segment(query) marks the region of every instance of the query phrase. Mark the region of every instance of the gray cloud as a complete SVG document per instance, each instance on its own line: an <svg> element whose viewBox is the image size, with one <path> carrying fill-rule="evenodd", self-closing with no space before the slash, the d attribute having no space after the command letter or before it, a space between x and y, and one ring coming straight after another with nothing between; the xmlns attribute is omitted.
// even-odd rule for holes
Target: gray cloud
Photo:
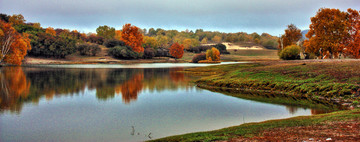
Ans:
<svg viewBox="0 0 360 142"><path fill-rule="evenodd" d="M108 25L120 29L123 24L127 23L131 23L142 28L148 28L152 27L156 28L173 29L183 30L187 28L192 30L200 28L207 30L214 30L228 32L256 32L260 33L265 32L275 35L281 34L288 24L293 23L302 29L306 29L310 23L310 17L314 16L319 8L325 7L334 8L338 8L345 11L347 8L360 9L360 0L258 0L257 1L251 0L101 0L4 0L0 0L0 12L8 14L23 14L29 22L40 22L44 27L51 26L57 28L79 29L81 31L90 32L94 32L99 25Z"/></svg>

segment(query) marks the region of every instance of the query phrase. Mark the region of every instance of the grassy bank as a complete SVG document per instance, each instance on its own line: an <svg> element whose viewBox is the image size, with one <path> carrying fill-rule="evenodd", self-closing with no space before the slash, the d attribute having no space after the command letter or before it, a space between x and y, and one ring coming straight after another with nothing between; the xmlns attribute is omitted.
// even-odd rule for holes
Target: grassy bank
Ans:
<svg viewBox="0 0 360 142"><path fill-rule="evenodd" d="M336 60L317 62L319 61L285 61L262 62L250 64L244 64L220 66L213 67L197 68L188 69L187 73L207 75L196 81L198 86L212 90L216 89L241 90L259 90L281 94L285 94L290 97L300 97L313 100L322 100L329 101L340 104L357 106L359 102L360 80L360 61L354 60Z"/></svg>
<svg viewBox="0 0 360 142"><path fill-rule="evenodd" d="M318 128L322 128L321 132L322 131L326 132L322 126L326 125L329 126L333 124L337 124L335 127L339 126L337 122L343 122L340 124L346 124L355 122L359 122L360 116L360 109L353 110L349 110L311 116L303 116L286 119L277 120L273 120L257 123L249 123L238 126L231 127L213 131L193 133L182 135L168 137L156 140L153 140L153 142L168 141L215 141L236 139L245 140L267 140L262 138L264 133L277 128L292 129L300 129L298 130L307 129L310 125L315 133L317 127ZM352 129L358 130L358 127L347 128L348 132ZM310 136L303 136L303 140L308 140ZM335 138L333 136L332 140L343 140L345 139ZM293 139L291 140L301 141L301 139ZM334 129L330 127L325 128L332 130ZM313 139L315 134L313 133L312 136ZM283 137L283 140L287 138L288 137ZM354 135L359 137L359 134Z"/></svg>
<svg viewBox="0 0 360 142"><path fill-rule="evenodd" d="M210 88L211 91L213 91L221 93L225 95L231 96L243 99L248 100L267 103L284 105L292 107L300 107L309 108L323 112L328 112L345 109L347 108L343 106L340 106L337 104L331 101L324 100L316 98L307 98L300 95L295 95L284 93L280 93L269 91L262 91L248 90L244 89L242 90L227 88L203 86L202 84L197 85L201 88Z"/></svg>

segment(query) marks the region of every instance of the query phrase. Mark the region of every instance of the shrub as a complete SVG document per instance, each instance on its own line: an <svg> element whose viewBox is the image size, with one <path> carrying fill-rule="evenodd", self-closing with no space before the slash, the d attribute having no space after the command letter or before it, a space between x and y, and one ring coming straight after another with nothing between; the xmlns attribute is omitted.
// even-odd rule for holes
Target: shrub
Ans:
<svg viewBox="0 0 360 142"><path fill-rule="evenodd" d="M152 48L146 48L144 51L144 56L142 56L146 59L150 59L154 57L155 57L156 54L155 53L156 51Z"/></svg>
<svg viewBox="0 0 360 142"><path fill-rule="evenodd" d="M189 47L191 48L187 51L195 53L200 53L201 52L198 46L196 47Z"/></svg>
<svg viewBox="0 0 360 142"><path fill-rule="evenodd" d="M125 46L125 43L123 41L115 39L108 39L110 40L106 40L104 43L104 47L105 46L108 48L112 48L116 46Z"/></svg>
<svg viewBox="0 0 360 142"><path fill-rule="evenodd" d="M291 60L300 59L300 47L296 45L291 45L286 47L284 47L286 48L282 50L279 55L281 59L286 60Z"/></svg>
<svg viewBox="0 0 360 142"><path fill-rule="evenodd" d="M155 56L158 57L170 57L169 50L170 49L163 48L159 48L155 50L157 51L156 52Z"/></svg>
<svg viewBox="0 0 360 142"><path fill-rule="evenodd" d="M226 51L226 46L224 44L218 43L220 44L216 44L214 47L218 49L220 51Z"/></svg>
<svg viewBox="0 0 360 142"><path fill-rule="evenodd" d="M64 58L68 55L73 53L76 52L76 40L73 39L68 37L60 36L54 36L44 33L39 33L37 36L35 35L30 36L32 49L28 52L30 56L31 55L36 56L53 57L60 58Z"/></svg>
<svg viewBox="0 0 360 142"><path fill-rule="evenodd" d="M140 57L141 55L138 53L133 51L131 47L127 46L116 46L110 49L109 50L109 55L111 55L117 58L122 59L136 59Z"/></svg>
<svg viewBox="0 0 360 142"><path fill-rule="evenodd" d="M96 54L97 54L101 51L101 47L100 49L99 45L95 44L85 43L83 44L79 44L77 47L77 49L80 53L80 55L85 56L96 56Z"/></svg>
<svg viewBox="0 0 360 142"><path fill-rule="evenodd" d="M206 53L206 59L210 61L219 61L220 59L220 54L219 50L213 47L213 48L207 50Z"/></svg>
<svg viewBox="0 0 360 142"><path fill-rule="evenodd" d="M218 45L217 43L214 47L219 50L221 54L230 54L230 52L228 52L225 45L220 43Z"/></svg>
<svg viewBox="0 0 360 142"><path fill-rule="evenodd" d="M101 45L104 43L104 38L93 34L91 35L89 35L86 39L87 42L95 43Z"/></svg>
<svg viewBox="0 0 360 142"><path fill-rule="evenodd" d="M315 59L318 57L313 53L304 53L305 59Z"/></svg>
<svg viewBox="0 0 360 142"><path fill-rule="evenodd" d="M223 51L219 53L223 54L230 54L230 52L226 51Z"/></svg>
<svg viewBox="0 0 360 142"><path fill-rule="evenodd" d="M197 63L201 60L206 60L206 54L205 53L202 53L194 55L192 59L192 63Z"/></svg>
<svg viewBox="0 0 360 142"><path fill-rule="evenodd" d="M205 51L212 48L212 46L198 46L200 51L200 52Z"/></svg>
<svg viewBox="0 0 360 142"><path fill-rule="evenodd" d="M194 46L196 47L191 47L188 49L187 50L188 52L199 53L203 51L205 51L209 49L212 49L210 48L214 46Z"/></svg>

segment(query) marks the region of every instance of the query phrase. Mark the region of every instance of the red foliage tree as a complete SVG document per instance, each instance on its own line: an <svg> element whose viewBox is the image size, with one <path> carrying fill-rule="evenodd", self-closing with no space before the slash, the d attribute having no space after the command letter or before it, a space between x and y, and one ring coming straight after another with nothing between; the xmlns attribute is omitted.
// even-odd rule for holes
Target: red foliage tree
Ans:
<svg viewBox="0 0 360 142"><path fill-rule="evenodd" d="M139 53L144 51L144 48L142 46L143 36L139 28L130 24L125 24L121 32L121 40L125 42L126 45L130 46L133 50L134 51Z"/></svg>
<svg viewBox="0 0 360 142"><path fill-rule="evenodd" d="M169 51L171 56L175 57L177 59L182 58L182 57L184 53L184 46L179 44L180 43L175 42L177 43L172 44L171 48L170 46L170 51Z"/></svg>

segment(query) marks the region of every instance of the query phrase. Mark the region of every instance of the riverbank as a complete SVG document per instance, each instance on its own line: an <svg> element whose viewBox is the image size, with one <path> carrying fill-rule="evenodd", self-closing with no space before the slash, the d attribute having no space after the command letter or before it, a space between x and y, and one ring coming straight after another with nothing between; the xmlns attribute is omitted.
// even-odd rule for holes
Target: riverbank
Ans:
<svg viewBox="0 0 360 142"><path fill-rule="evenodd" d="M30 57L26 57L24 62L23 65L38 65L57 64L130 64L149 63L185 63L189 61L181 60L176 60L166 57L156 57L152 59L148 59L128 60L123 60L111 58L103 58L99 57L87 58L82 58L74 57L66 59L58 59L48 58Z"/></svg>
<svg viewBox="0 0 360 142"><path fill-rule="evenodd" d="M195 68L191 68L184 71L190 74L203 77L195 81L198 87L209 89L209 90L221 92L227 95L247 99L278 104L287 104L319 108L333 108L337 106L343 108L355 110L346 110L325 114L292 118L280 120L275 120L258 123L250 123L214 131L194 133L164 138L154 141L256 141L279 141L283 140L292 141L316 141L320 140L324 141L327 139L345 141L358 141L360 137L359 127L360 121L360 112L359 108L360 92L360 60L298 60L296 61L271 61L242 64L226 65ZM244 92L250 92L250 94L244 94Z"/></svg>
<svg viewBox="0 0 360 142"><path fill-rule="evenodd" d="M314 100L322 100L336 104L347 106L350 108L355 107L359 107L360 95L360 60L313 60L305 61L300 60L298 61L276 61L260 62L248 64L241 64L227 65L212 67L195 68L187 69L186 72L193 74L207 75L194 82L200 87L212 90L232 90L236 93L238 90L257 91L263 91L278 94L284 94L290 97L299 97Z"/></svg>
<svg viewBox="0 0 360 142"><path fill-rule="evenodd" d="M196 53L189 52L185 52L182 58L176 60L172 58L168 57L155 57L151 59L124 60L111 57L107 53L108 48L102 47L101 51L98 55L94 56L82 56L78 53L76 53L69 55L62 59L54 58L36 57L26 56L22 64L29 65L35 65L42 64L40 65L49 64L127 64L150 63L184 63L191 62L192 58ZM269 50L265 49L261 50L257 50L245 49L240 51L229 49L230 54L221 55L221 61L225 62L242 61L261 61L278 60L277 51L275 50Z"/></svg>

